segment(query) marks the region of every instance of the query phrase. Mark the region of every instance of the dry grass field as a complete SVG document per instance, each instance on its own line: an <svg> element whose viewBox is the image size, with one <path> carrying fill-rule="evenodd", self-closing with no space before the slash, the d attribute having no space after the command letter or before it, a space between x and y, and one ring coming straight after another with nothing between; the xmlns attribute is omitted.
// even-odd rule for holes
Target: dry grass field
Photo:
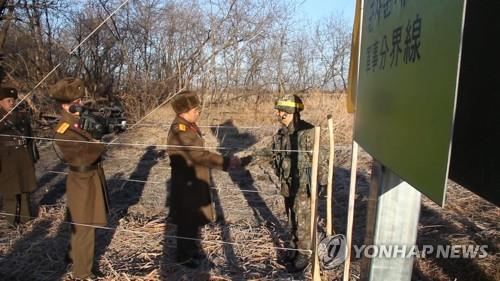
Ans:
<svg viewBox="0 0 500 281"><path fill-rule="evenodd" d="M288 234L282 197L278 193L276 179L266 159L258 157L244 169L227 173L220 171L212 171L214 185L213 196L218 216L217 222L203 228L201 244L208 258L198 270L190 270L175 263L175 227L168 218L168 194L170 171L165 149L166 136L173 113L168 105L154 113L141 124L122 134L116 144L110 145L104 161L104 166L108 181L111 206L108 227L97 230L96 266L103 275L103 280L308 280L311 273L289 274L277 260L282 254ZM39 187L33 196L33 205L37 211L36 219L15 228L9 227L4 219L0 219L0 280L69 280L65 259L70 233L70 225L66 221L64 172L66 168L55 155L50 142L40 142L41 159L36 165ZM454 245L475 244L488 246L488 257L480 259L418 259L415 263L412 280L430 281L489 280L500 280L499 254L500 232L500 209L454 183L450 183L446 208L442 209L423 196L418 237L418 244L441 244ZM269 145L272 135L278 127L272 108L272 100L256 101L250 98L215 104L205 103L200 123L208 148L213 151L244 156ZM334 225L336 233L345 233L346 226L353 116L346 113L344 95L314 93L304 97L306 109L303 115L304 119L326 128L326 114L333 113L336 141L336 160L334 194ZM368 189L372 160L367 153L361 151L358 165L356 201L354 225L354 243L360 245L364 238ZM322 272L322 280L341 280L342 273L339 269ZM358 280L360 276L360 260L353 258L350 280ZM325 196L320 194L320 225L325 223ZM327 145L327 130L322 129L322 144Z"/></svg>

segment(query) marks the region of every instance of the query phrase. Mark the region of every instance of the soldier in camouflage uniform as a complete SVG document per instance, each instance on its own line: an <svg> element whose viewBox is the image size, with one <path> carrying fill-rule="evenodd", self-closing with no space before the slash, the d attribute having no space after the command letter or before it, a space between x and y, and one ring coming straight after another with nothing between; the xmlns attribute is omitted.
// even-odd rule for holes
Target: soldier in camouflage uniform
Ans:
<svg viewBox="0 0 500 281"><path fill-rule="evenodd" d="M312 154L304 151L309 151L313 149L314 134L313 125L305 121L300 118L300 111L304 110L304 105L299 97L295 95L286 95L275 103L276 114L282 126L274 136L272 145L273 157L272 165L281 183L280 191L285 200L285 207L291 228L292 234L290 246L294 248L307 250L311 249L310 215L311 205L310 197L311 169ZM291 272L297 272L303 270L308 266L310 257L307 251L290 251L287 259L290 263L287 269Z"/></svg>
<svg viewBox="0 0 500 281"><path fill-rule="evenodd" d="M26 137L32 137L32 132L30 118L30 112L17 108L8 115L7 114L14 107L17 96L17 90L12 88L0 88L0 119L7 115L7 116L0 124L0 133L7 136L0 136L0 192L3 196L3 210L10 215L6 216L9 223L13 225L21 222L25 222L31 219L30 204L29 194L36 189L36 181L34 164L38 159L38 152L34 140Z"/></svg>

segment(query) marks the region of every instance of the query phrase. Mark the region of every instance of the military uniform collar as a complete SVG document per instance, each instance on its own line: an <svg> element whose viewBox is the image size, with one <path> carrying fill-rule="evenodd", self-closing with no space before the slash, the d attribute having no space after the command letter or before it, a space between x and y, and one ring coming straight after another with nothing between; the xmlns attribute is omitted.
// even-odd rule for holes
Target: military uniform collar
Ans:
<svg viewBox="0 0 500 281"><path fill-rule="evenodd" d="M178 121L174 123L184 124L190 129L195 132L199 135L201 136L201 132L196 124L197 123L192 123L186 120L178 115L177 114L176 121Z"/></svg>
<svg viewBox="0 0 500 281"><path fill-rule="evenodd" d="M0 107L0 116L2 117L8 114L8 111L7 111ZM11 112L9 116L11 116L16 113L18 109L17 108L15 109Z"/></svg>
<svg viewBox="0 0 500 281"><path fill-rule="evenodd" d="M299 126L300 119L295 119L295 117L286 128L286 130L287 130L289 134L293 134L297 129Z"/></svg>
<svg viewBox="0 0 500 281"><path fill-rule="evenodd" d="M72 125L73 126L74 124L78 124L79 120L79 117L77 116L75 116L67 112L66 110L62 109L61 112L61 113L62 118L60 119Z"/></svg>
<svg viewBox="0 0 500 281"><path fill-rule="evenodd" d="M178 123L180 123L184 124L188 126L190 126L193 124L189 122L180 116L178 114L176 118Z"/></svg>
<svg viewBox="0 0 500 281"><path fill-rule="evenodd" d="M5 118L4 122L13 122L13 117L15 113L15 111L12 111L10 115ZM2 108L0 108L0 118L2 118L8 114L8 111L6 111Z"/></svg>

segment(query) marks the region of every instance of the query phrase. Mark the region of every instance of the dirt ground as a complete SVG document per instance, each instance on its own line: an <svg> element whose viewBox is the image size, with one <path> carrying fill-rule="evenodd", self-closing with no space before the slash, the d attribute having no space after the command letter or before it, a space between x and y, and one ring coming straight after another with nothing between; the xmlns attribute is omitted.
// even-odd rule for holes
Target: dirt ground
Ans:
<svg viewBox="0 0 500 281"><path fill-rule="evenodd" d="M310 273L289 274L277 260L283 254L288 232L282 197L278 194L276 178L265 158L259 157L242 170L229 172L211 171L214 184L213 196L219 220L202 229L202 246L208 257L198 270L190 270L175 263L175 227L168 219L168 191L170 170L165 150L166 136L173 114L168 106L159 110L140 125L120 135L117 144L110 145L104 161L104 168L107 175L111 209L107 228L97 230L96 266L103 275L102 280L309 280ZM39 188L32 196L33 206L37 211L36 217L30 222L15 228L8 226L4 218L0 219L0 280L69 280L65 255L69 241L70 227L66 219L64 174L67 168L55 155L51 142L40 141L41 159L36 165ZM416 259L412 280L428 281L433 280L500 280L499 253L500 229L498 208L454 183L449 184L446 207L442 209L423 196L417 244L476 245L487 245L488 256L481 259ZM244 110L232 104L205 107L200 124L208 147L212 151L243 156L268 146L272 135L279 127L273 118L271 106L260 105ZM327 112L334 112L336 139L336 160L334 194L334 227L336 233L345 233L346 223L351 151L352 117L345 114L343 99L336 97L320 97L306 104L306 108L316 108L302 117L325 128L325 116ZM363 244L366 219L368 188L372 160L367 153L361 151L358 166L354 228L354 244ZM342 266L335 270L322 272L322 280L342 280ZM352 258L350 280L360 279L360 260ZM321 192L319 206L320 223L324 225L326 197ZM324 128L321 135L326 136Z"/></svg>

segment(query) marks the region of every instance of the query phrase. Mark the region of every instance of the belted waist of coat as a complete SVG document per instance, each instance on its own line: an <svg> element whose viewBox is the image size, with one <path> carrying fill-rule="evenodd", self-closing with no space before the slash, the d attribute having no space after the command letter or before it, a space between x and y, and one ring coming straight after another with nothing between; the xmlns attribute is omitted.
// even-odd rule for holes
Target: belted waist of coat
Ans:
<svg viewBox="0 0 500 281"><path fill-rule="evenodd" d="M82 166L77 166L69 165L69 167L70 171L77 172L85 172L97 170L99 168L99 164L92 164L94 165Z"/></svg>
<svg viewBox="0 0 500 281"><path fill-rule="evenodd" d="M0 146L7 147L15 147L26 146L27 144L27 142L25 138L18 137L20 138L12 137L14 138L4 139L0 139Z"/></svg>

